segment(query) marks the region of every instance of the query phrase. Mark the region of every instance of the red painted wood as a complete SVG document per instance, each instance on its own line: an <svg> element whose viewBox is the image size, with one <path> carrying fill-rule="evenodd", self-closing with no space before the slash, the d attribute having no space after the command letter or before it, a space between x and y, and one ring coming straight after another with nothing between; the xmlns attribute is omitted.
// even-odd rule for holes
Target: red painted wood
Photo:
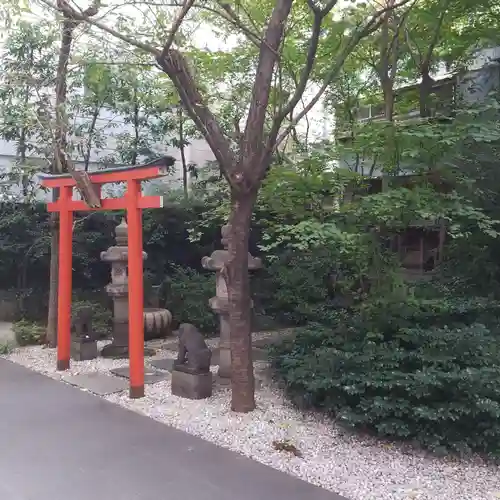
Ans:
<svg viewBox="0 0 500 500"><path fill-rule="evenodd" d="M130 398L141 398L144 394L144 330L143 307L143 264L142 251L143 247L142 240L142 213L139 207L139 200L141 192L140 182L136 180L130 180L127 184L127 191L126 195L127 207L128 241L128 275L129 281L128 285L129 301L129 355L130 377Z"/></svg>
<svg viewBox="0 0 500 500"><path fill-rule="evenodd" d="M80 211L116 210L125 210L127 207L127 203L126 198L109 198L101 199L101 207L97 208L91 208L84 201L76 200L71 200L66 207L75 212ZM161 208L163 205L161 196L141 196L138 200L138 206L141 209L156 208ZM60 201L50 202L46 205L49 212L60 212Z"/></svg>
<svg viewBox="0 0 500 500"><path fill-rule="evenodd" d="M139 167L125 170L121 169L116 169L116 171L104 172L99 172L89 173L89 178L93 184L101 184L119 182L127 182L131 180L145 180L157 178L166 174L166 169L161 166L141 166ZM46 187L53 188L68 186L76 186L75 180L69 176L63 176L65 177L41 178L41 184Z"/></svg>
<svg viewBox="0 0 500 500"><path fill-rule="evenodd" d="M64 370L69 368L70 362L71 324L72 279L72 245L73 223L73 212L68 209L68 204L71 199L73 187L63 187L60 192L59 202L60 206L59 243L59 262L58 285L58 326L57 337L58 341L57 348L57 369Z"/></svg>

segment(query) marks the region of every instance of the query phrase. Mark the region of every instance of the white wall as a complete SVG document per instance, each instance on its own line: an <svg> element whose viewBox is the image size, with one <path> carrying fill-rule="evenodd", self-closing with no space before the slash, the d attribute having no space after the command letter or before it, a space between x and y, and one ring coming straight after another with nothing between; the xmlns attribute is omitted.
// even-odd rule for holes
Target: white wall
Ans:
<svg viewBox="0 0 500 500"><path fill-rule="evenodd" d="M105 129L106 143L103 148L92 148L90 158L89 170L96 170L104 167L121 166L118 164L105 164L106 157L116 155L117 141L117 135L126 132L132 132L132 125L125 123L121 117L111 114L108 110L104 110L98 119L97 128L104 130L110 122L114 123L114 127ZM182 188L182 167L180 149L158 144L153 147L158 152L158 156L168 155L177 159L170 175L156 181L163 184L163 190ZM206 163L215 159L206 141L194 138L185 148L186 163L195 163L201 169ZM16 146L14 142L0 140L0 173L10 172L16 161ZM27 164L40 165L40 170L46 170L48 162L46 158L32 156L27 158ZM13 196L21 196L22 191L19 185L13 185L11 189ZM83 157L72 155L77 167L83 168ZM49 194L42 191L37 194L37 198L48 199ZM83 120L76 117L76 122L81 124ZM3 185L5 190L6 181Z"/></svg>

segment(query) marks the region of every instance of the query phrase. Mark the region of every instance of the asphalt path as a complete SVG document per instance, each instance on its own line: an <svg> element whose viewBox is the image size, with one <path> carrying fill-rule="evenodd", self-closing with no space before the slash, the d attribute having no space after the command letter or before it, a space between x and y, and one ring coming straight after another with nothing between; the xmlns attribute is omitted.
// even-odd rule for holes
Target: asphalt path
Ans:
<svg viewBox="0 0 500 500"><path fill-rule="evenodd" d="M193 436L132 412L94 396L0 358L0 500L347 500L339 496Z"/></svg>

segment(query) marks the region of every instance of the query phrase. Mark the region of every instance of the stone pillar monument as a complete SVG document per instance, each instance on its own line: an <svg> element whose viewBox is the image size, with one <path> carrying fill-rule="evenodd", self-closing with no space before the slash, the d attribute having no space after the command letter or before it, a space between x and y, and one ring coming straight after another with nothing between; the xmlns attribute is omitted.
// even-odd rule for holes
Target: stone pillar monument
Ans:
<svg viewBox="0 0 500 500"><path fill-rule="evenodd" d="M101 352L102 357L123 358L128 358L128 346L129 325L128 318L128 278L127 271L128 249L128 226L124 218L122 221L115 229L115 233L116 245L111 247L106 251L101 253L101 260L107 262L111 262L111 282L106 287L106 291L113 301L113 338L112 343L104 347ZM147 258L147 254L143 251L143 259Z"/></svg>
<svg viewBox="0 0 500 500"><path fill-rule="evenodd" d="M220 318L219 368L218 373L219 377L223 379L230 379L231 375L231 362L230 339L228 304L228 293L225 272L225 267L229 257L228 247L230 226L225 224L221 229L221 242L223 246L223 250L215 250L210 257L203 257L202 261L202 265L206 270L216 271L216 296L210 299L209 304L212 309ZM261 259L251 256L248 252L248 270L256 270L262 267L262 263Z"/></svg>

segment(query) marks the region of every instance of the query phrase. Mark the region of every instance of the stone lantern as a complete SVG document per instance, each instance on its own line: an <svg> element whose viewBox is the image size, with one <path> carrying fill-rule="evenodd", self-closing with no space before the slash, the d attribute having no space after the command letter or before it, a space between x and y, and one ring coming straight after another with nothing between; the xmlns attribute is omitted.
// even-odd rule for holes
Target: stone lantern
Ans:
<svg viewBox="0 0 500 500"><path fill-rule="evenodd" d="M115 235L116 245L111 247L100 255L102 261L111 263L111 282L106 287L106 291L113 301L113 341L102 349L101 354L103 357L124 358L128 357L128 343L129 333L128 310L128 277L127 273L128 251L128 226L124 218L122 221L115 229ZM146 259L147 254L143 251L143 259Z"/></svg>
<svg viewBox="0 0 500 500"><path fill-rule="evenodd" d="M210 257L203 257L202 261L202 265L206 270L216 271L216 296L210 299L209 304L213 311L219 315L220 321L219 362L218 376L223 379L230 379L231 375L231 358L230 341L228 292L225 274L225 267L229 259L228 245L229 241L230 225L224 225L221 229L221 242L223 246L223 250L215 250ZM248 253L248 270L256 270L262 268L262 261ZM251 308L254 303L251 302Z"/></svg>

